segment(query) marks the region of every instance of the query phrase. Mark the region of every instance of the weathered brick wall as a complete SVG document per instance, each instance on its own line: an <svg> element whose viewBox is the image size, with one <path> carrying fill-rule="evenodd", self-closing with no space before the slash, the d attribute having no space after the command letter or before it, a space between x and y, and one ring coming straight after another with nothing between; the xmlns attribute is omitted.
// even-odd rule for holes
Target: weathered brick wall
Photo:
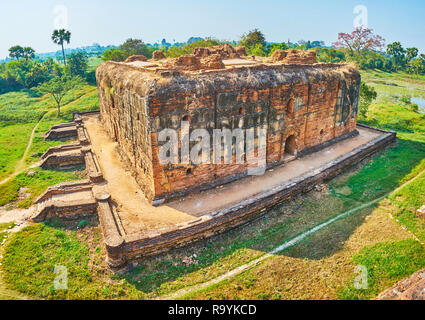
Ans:
<svg viewBox="0 0 425 320"><path fill-rule="evenodd" d="M114 78L110 78L99 69L97 74L98 80L98 89L100 104L101 118L105 129L114 140L118 142L120 155L124 158L131 167L136 178L148 198L153 198L155 193L153 183L153 173L151 143L150 122L148 115L146 93L131 89L126 82L130 76L126 72L125 74L117 73Z"/></svg>
<svg viewBox="0 0 425 320"><path fill-rule="evenodd" d="M188 120L192 129L205 128L212 137L214 129L243 129L267 127L267 165L272 166L284 162L285 150L295 154L355 130L357 116L360 76L357 70L347 65L316 65L306 66L262 65L206 72L187 72L168 77L161 76L161 70L149 71L121 64L107 63L98 68L98 79L102 118L108 131L119 143L123 154L126 154L136 176L150 199L168 198L173 195L183 194L189 190L207 188L241 177L246 174L247 164L217 165L161 165L158 158L158 152L161 145L158 141L158 133L165 128L180 130L181 120Z"/></svg>

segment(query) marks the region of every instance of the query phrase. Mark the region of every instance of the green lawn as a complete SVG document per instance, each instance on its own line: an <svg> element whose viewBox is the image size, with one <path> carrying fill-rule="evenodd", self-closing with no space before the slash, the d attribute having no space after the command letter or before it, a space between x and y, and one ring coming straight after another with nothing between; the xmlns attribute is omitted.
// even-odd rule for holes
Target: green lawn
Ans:
<svg viewBox="0 0 425 320"><path fill-rule="evenodd" d="M8 125L0 128L0 181L12 174L15 170L17 164L23 156L28 143L29 138L35 124L34 122L20 124Z"/></svg>
<svg viewBox="0 0 425 320"><path fill-rule="evenodd" d="M80 180L84 178L84 170L76 171L57 171L45 170L38 168L33 170L36 174L29 175L26 173L22 173L15 177L15 178L4 184L0 185L0 206L3 206L9 203L17 201L15 205L22 208L26 208L32 205L33 199L40 195L50 186L56 185L56 184L67 181ZM18 199L18 193L21 188L27 188L26 192L30 194L28 198L21 200Z"/></svg>
<svg viewBox="0 0 425 320"><path fill-rule="evenodd" d="M78 238L74 231L59 230L43 224L39 224L34 226L26 228L19 233L12 236L6 248L7 254L3 260L4 280L17 290L35 297L54 299L101 299L138 298L142 296L130 285L108 279L108 275L102 269L96 270L96 266L102 265L103 253L99 246L92 253L84 242L89 237L98 243L101 236L98 229L85 231L85 238ZM68 290L55 290L55 279L59 275L53 271L59 266L67 268Z"/></svg>
<svg viewBox="0 0 425 320"><path fill-rule="evenodd" d="M17 165L22 158L29 141L32 130L39 121L32 144L26 157L23 162L27 167L36 162L40 161L40 156L51 147L67 143L58 141L44 141L44 134L55 124L72 121L72 113L78 111L84 111L97 110L99 106L96 87L86 85L80 88L73 90L65 96L61 110L61 117L57 117L57 108L52 98L47 95L42 97L37 97L30 92L14 92L0 95L0 181L9 177L13 177L9 181L0 185L0 206L17 201L19 188L27 188L30 195L27 199L18 201L17 206L22 207L29 207L33 199L40 194L49 186L65 181L81 179L83 172L79 171L73 172L65 172L36 170L37 174L31 177L24 172L13 178Z"/></svg>
<svg viewBox="0 0 425 320"><path fill-rule="evenodd" d="M358 290L352 285L340 292L340 298L348 300L369 299L376 297L380 293L387 288L406 277L410 276L418 270L425 268L425 251L422 245L413 239L403 240L404 241L378 243L374 246L363 248L358 254L353 257L354 262L366 267L368 271L368 287L363 290Z"/></svg>

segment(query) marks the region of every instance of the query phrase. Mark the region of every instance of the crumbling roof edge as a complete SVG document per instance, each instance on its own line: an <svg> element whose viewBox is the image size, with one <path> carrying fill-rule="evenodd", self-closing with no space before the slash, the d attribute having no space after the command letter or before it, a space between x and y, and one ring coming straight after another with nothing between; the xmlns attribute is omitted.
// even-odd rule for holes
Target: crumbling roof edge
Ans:
<svg viewBox="0 0 425 320"><path fill-rule="evenodd" d="M290 69L295 68L307 68L330 69L336 69L351 68L359 72L357 65L350 63L326 63L304 64L293 64L271 63L260 63L253 65L236 65L230 68L222 69L187 71L179 70L171 68L163 68L159 67L155 69L147 68L146 67L130 65L123 62L107 61L103 63L116 66L123 67L136 71L149 73L153 75L157 75L161 77L166 77L182 75L189 75L208 74L230 72L237 70L259 70L266 69L286 68Z"/></svg>

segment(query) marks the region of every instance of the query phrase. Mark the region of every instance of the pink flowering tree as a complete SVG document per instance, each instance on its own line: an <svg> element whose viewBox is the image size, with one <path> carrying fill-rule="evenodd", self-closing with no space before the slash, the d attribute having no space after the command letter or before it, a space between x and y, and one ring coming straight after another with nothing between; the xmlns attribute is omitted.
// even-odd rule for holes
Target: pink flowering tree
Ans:
<svg viewBox="0 0 425 320"><path fill-rule="evenodd" d="M333 43L334 48L344 48L349 50L353 56L358 56L366 50L377 50L385 48L385 40L383 37L374 34L372 29L362 27L358 27L351 33L339 33L337 42Z"/></svg>

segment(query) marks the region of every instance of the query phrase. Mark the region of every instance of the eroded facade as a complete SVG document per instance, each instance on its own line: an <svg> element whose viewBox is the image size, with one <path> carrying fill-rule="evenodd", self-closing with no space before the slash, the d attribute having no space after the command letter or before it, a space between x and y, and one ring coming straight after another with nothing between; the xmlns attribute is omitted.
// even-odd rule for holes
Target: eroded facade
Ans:
<svg viewBox="0 0 425 320"><path fill-rule="evenodd" d="M359 72L353 66L342 64L288 64L277 61L257 61L245 58L223 60L222 67L215 67L211 70L202 69L202 60L194 55L186 59L179 59L185 63L196 63L198 70L185 67L180 69L178 63L168 62L164 64L153 62L115 63L109 61L98 68L97 73L100 101L101 118L105 128L112 138L118 142L120 154L125 158L140 185L149 199L157 203L192 191L210 188L242 177L247 174L249 163L237 164L235 154L233 164L191 164L162 165L159 160L159 149L165 142L158 142L158 135L164 129L174 129L181 134L182 121L190 122L190 129L206 129L210 134L213 146L213 129L234 129L267 128L267 166L271 167L282 164L293 157L317 149L322 145L355 134L361 81Z"/></svg>

